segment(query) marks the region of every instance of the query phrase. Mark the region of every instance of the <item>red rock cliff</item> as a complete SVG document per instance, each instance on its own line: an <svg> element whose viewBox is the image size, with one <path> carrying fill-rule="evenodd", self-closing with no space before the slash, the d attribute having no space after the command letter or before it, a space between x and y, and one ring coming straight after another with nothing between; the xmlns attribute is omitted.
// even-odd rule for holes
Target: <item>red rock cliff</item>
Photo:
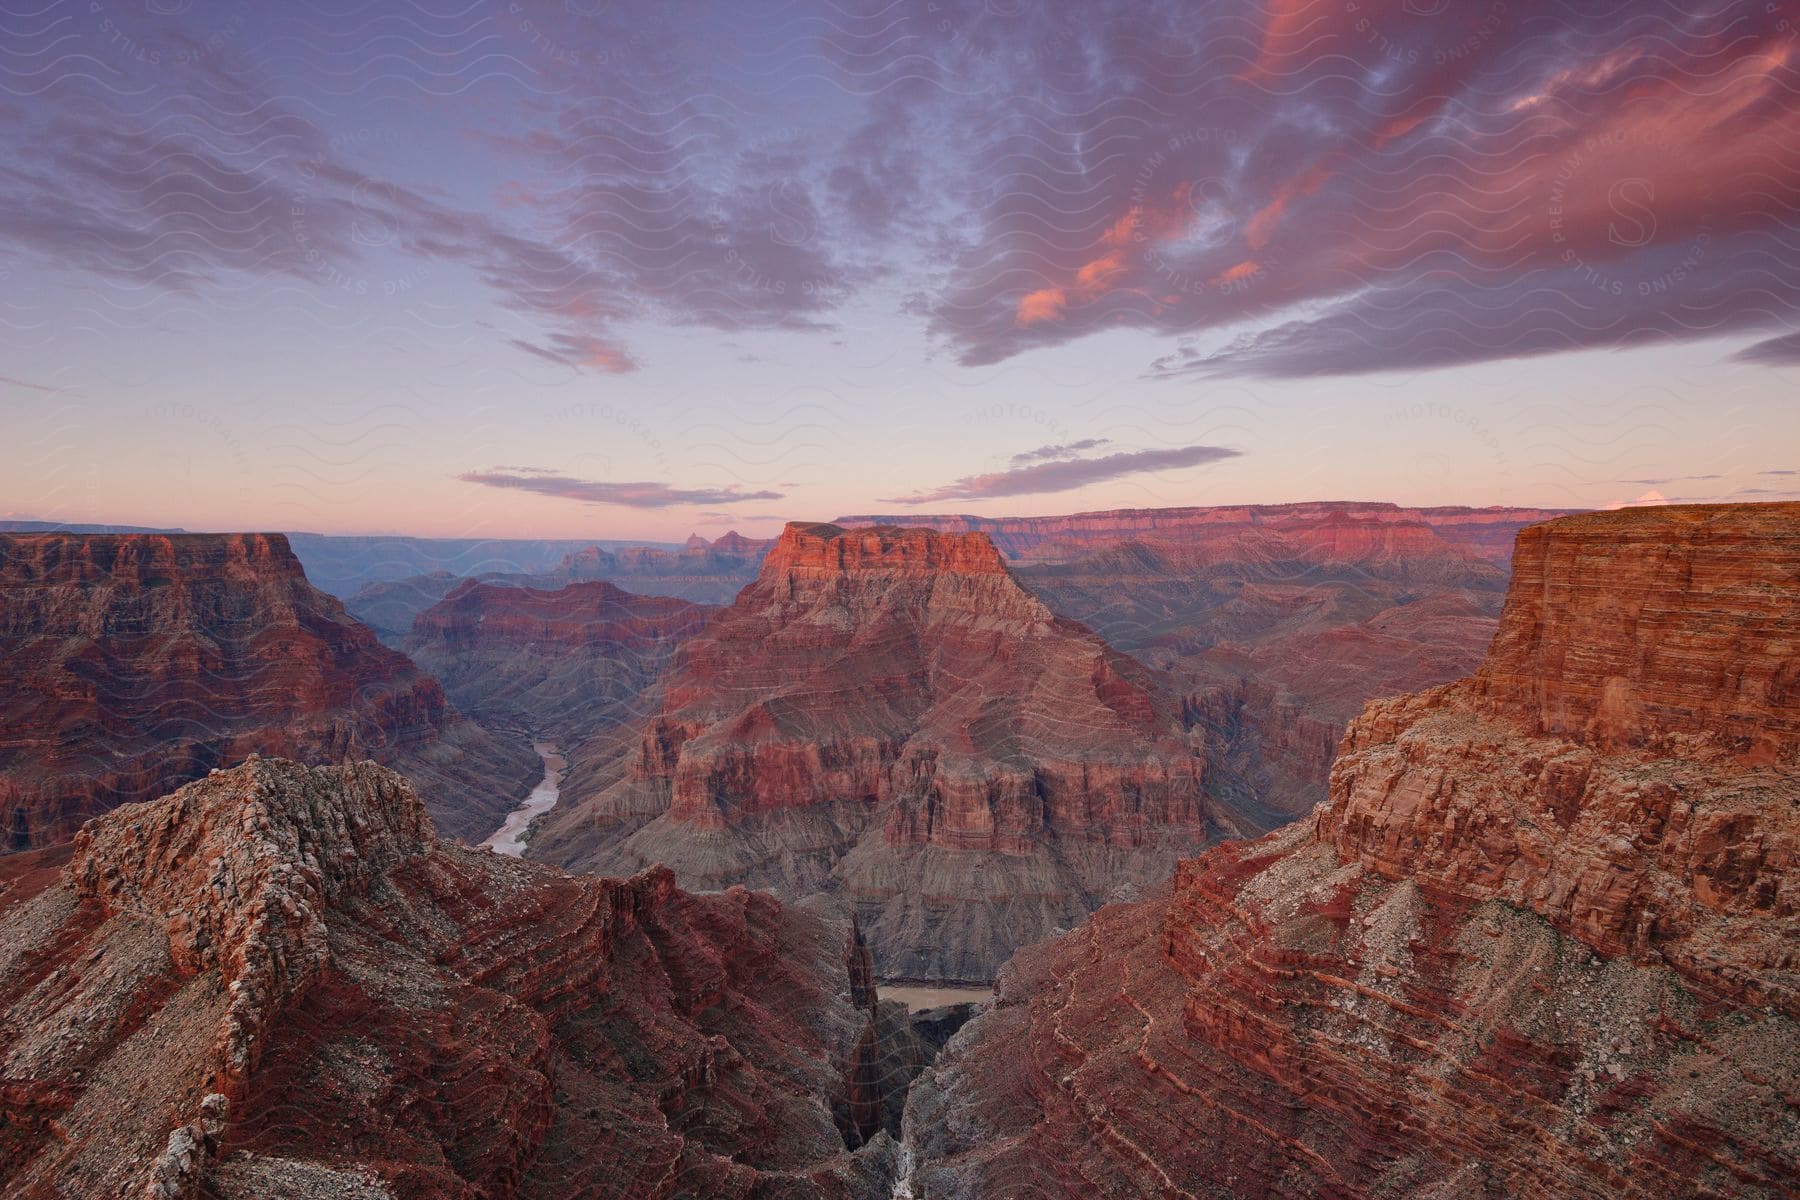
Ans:
<svg viewBox="0 0 1800 1200"><path fill-rule="evenodd" d="M9 1196L270 1197L739 1197L777 1194L812 1200L887 1200L894 1145L873 1123L910 1076L869 1069L908 1062L882 1046L874 996L854 1005L846 961L856 948L847 922L739 890L705 898L680 893L666 869L625 880L582 877L436 841L418 796L404 779L371 763L319 769L267 758L204 778L157 802L125 806L85 827L65 877L23 899L0 891L0 1187Z"/></svg>
<svg viewBox="0 0 1800 1200"><path fill-rule="evenodd" d="M283 535L0 535L0 807L20 844L37 845L68 839L85 819L119 804L158 796L184 781L258 751L327 762L369 756L407 767L426 784L434 813L453 836L484 835L531 786L536 760L524 745L502 742L457 716L437 683L346 615L340 602L311 587Z"/></svg>
<svg viewBox="0 0 1800 1200"><path fill-rule="evenodd" d="M829 890L851 897L882 972L924 978L986 979L1015 946L1079 919L1096 901L1164 874L1180 852L1200 845L1211 831L1256 829L1256 817L1204 797L1204 761L1187 739L1178 702L1160 691L1148 673L1076 623L1059 619L1018 585L984 535L795 524L785 530L754 584L679 654L665 684L664 710L646 729L629 776L597 795L574 795L552 815L534 851L555 861L618 871L661 860L700 887L744 882L794 896Z"/></svg>
<svg viewBox="0 0 1800 1200"><path fill-rule="evenodd" d="M1119 1195L1316 1197L1773 1197L1791 1195L1800 1173L1800 872L1800 746L1791 699L1768 684L1790 672L1800 620L1800 504L1643 510L1571 518L1522 533L1502 634L1476 678L1370 707L1350 728L1317 816L1258 842L1226 844L1181 867L1169 902L1108 907L1079 932L1021 953L1008 972L997 1009L972 1025L915 1089L907 1115L918 1197L1003 1195L1021 1182L1047 1196L1078 1187Z"/></svg>
<svg viewBox="0 0 1800 1200"><path fill-rule="evenodd" d="M1478 676L1479 691L1489 711L1525 715L1539 731L1597 745L1643 745L1680 750L1684 756L1722 752L1774 758L1800 738L1800 636L1793 597L1800 588L1800 533L1794 529L1791 506L1679 506L1587 514L1522 531L1513 560L1513 584L1492 649Z"/></svg>

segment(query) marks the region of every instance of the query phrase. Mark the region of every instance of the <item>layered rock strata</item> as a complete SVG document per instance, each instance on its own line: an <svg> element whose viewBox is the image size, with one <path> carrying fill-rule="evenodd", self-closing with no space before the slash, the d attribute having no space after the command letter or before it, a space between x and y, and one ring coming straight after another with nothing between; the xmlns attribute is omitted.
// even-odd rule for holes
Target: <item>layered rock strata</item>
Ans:
<svg viewBox="0 0 1800 1200"><path fill-rule="evenodd" d="M704 626L714 609L674 598L636 596L603 581L576 583L554 590L518 588L466 581L416 618L405 646L409 656L438 679L459 709L491 725L519 727L569 745L606 727L647 717L640 696L657 680L678 646Z"/></svg>
<svg viewBox="0 0 1800 1200"><path fill-rule="evenodd" d="M1222 535L1230 538L1245 529L1273 527L1347 515L1362 522L1425 525L1439 537L1485 559L1504 564L1518 528L1565 514L1570 510L1494 506L1481 508L1450 506L1412 508L1386 502L1318 501L1286 504L1126 509L1031 517L984 517L961 514L911 514L903 516L849 516L836 519L839 525L902 524L948 532L984 532L1007 557L1023 562L1057 560L1124 543L1200 546Z"/></svg>
<svg viewBox="0 0 1800 1200"><path fill-rule="evenodd" d="M1176 700L1148 672L1076 623L1057 617L1018 585L987 538L889 527L859 530L789 525L752 586L679 653L665 683L663 709L630 747L612 743L617 778L590 773L599 790L570 789L544 824L532 852L568 866L626 872L663 861L695 887L743 883L789 896L838 892L854 905L880 971L888 977L985 980L1016 947L1081 920L1094 906L1166 875L1176 859L1217 834L1266 829L1266 815L1252 806L1217 803L1206 795L1206 762Z"/></svg>
<svg viewBox="0 0 1800 1200"><path fill-rule="evenodd" d="M887 1040L873 989L854 997L849 964L859 949L845 917L738 890L707 898L683 894L665 869L624 880L581 877L436 840L420 798L403 778L371 763L319 768L263 758L192 783L160 801L123 807L85 827L64 875L46 886L0 890L0 1181L6 1195L472 1197L888 1197L898 1099L920 1058L906 1030Z"/></svg>
<svg viewBox="0 0 1800 1200"><path fill-rule="evenodd" d="M1148 528L1137 541L1091 546L1079 542L1056 560L1020 563L1020 580L1054 610L1088 624L1113 644L1177 678L1208 732L1214 770L1271 807L1299 815L1324 798L1332 751L1349 721L1369 699L1405 693L1457 678L1474 670L1495 628L1504 595L1506 573L1475 545L1446 536L1459 527L1433 525L1421 511L1378 505L1302 505L1243 510L1204 510L1207 522ZM1489 513L1483 530L1508 517L1515 531L1522 515Z"/></svg>
<svg viewBox="0 0 1800 1200"><path fill-rule="evenodd" d="M0 535L0 811L8 819L10 848L28 848L67 840L86 819L117 805L157 797L188 780L257 752L326 763L371 757L409 771L421 783L439 827L452 836L480 838L528 792L539 768L525 743L500 739L456 713L438 684L404 656L382 646L331 597L311 587L282 534L160 535Z"/></svg>
<svg viewBox="0 0 1800 1200"><path fill-rule="evenodd" d="M914 1091L905 1119L914 1196L1469 1197L1763 1197L1791 1196L1800 1173L1800 745L1791 680L1800 650L1800 505L1673 507L1568 517L1521 533L1501 632L1475 677L1369 708L1347 731L1325 803L1311 819L1257 842L1224 844L1180 868L1169 900L1104 909L1081 931L1021 953L1002 979L997 1006L965 1028Z"/></svg>

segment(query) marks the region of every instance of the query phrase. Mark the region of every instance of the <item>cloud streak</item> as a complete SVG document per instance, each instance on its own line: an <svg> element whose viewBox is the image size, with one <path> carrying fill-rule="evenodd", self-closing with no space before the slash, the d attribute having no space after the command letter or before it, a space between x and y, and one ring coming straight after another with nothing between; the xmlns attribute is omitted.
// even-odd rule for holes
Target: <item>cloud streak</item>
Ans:
<svg viewBox="0 0 1800 1200"><path fill-rule="evenodd" d="M1108 438L1089 438L1067 443L1048 445L1013 455L1011 461L1015 467L1037 462L1064 459L1076 457L1082 452L1108 444Z"/></svg>
<svg viewBox="0 0 1800 1200"><path fill-rule="evenodd" d="M1776 365L1780 366L1800 364L1800 331L1773 337L1752 344L1741 349L1731 356L1733 361L1764 365Z"/></svg>
<svg viewBox="0 0 1800 1200"><path fill-rule="evenodd" d="M461 481L496 488L514 490L585 503L610 505L641 509L657 509L689 505L716 505L745 501L780 500L785 493L765 490L750 491L734 486L721 489L677 488L666 483L642 481L624 482L583 480L538 468L521 467L464 473L456 477Z"/></svg>
<svg viewBox="0 0 1800 1200"><path fill-rule="evenodd" d="M1240 456L1241 452L1223 447L1199 445L1175 448L1117 453L1097 458L1052 461L1020 466L1004 471L964 477L946 485L900 497L881 498L882 503L917 505L954 500L982 499L1061 492L1142 473L1199 466Z"/></svg>
<svg viewBox="0 0 1800 1200"><path fill-rule="evenodd" d="M954 64L959 46L1005 78L980 94L955 146L967 160L1008 164L1006 180L966 222L942 281L922 305L932 329L966 365L983 366L1120 327L1175 334L1248 327L1222 352L1153 367L1154 377L1305 376L1423 369L1584 349L1702 338L1789 321L1800 311L1800 278L1775 268L1800 252L1800 160L1788 151L1800 133L1800 41L1775 11L1728 3L1469 3L1450 16L1395 0L1362 4L1140 4L1099 10L1071 29L1046 5L1005 20L982 17L974 4L946 3L937 61ZM1788 361L1789 346L1749 352L1752 361Z"/></svg>

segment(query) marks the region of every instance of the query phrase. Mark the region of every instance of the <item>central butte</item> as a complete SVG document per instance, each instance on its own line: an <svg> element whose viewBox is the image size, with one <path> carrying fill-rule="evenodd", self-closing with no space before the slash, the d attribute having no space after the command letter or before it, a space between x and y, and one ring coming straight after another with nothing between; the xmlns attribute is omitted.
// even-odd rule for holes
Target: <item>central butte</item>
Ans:
<svg viewBox="0 0 1800 1200"><path fill-rule="evenodd" d="M790 523L769 553L755 582L678 654L665 681L662 708L636 736L577 751L577 770L592 786L566 797L533 842L531 855L574 868L626 875L661 861L687 886L712 890L739 883L789 898L837 892L853 907L884 976L987 981L1016 948L1079 923L1094 908L1167 878L1176 861L1218 837L1260 833L1275 817L1210 795L1203 735L1153 674L1079 623L1056 615L1019 585L985 534ZM593 769L594 755L612 754L610 770Z"/></svg>

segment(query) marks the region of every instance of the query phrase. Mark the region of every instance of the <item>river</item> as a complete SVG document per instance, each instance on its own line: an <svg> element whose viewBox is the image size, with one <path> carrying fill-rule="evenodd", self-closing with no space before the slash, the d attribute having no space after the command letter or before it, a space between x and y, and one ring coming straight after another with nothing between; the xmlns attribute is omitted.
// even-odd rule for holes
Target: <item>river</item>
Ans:
<svg viewBox="0 0 1800 1200"><path fill-rule="evenodd" d="M992 1004L994 993L991 987L914 986L882 983L877 981L877 990L881 999L900 1000L910 1012L948 1005L967 1003Z"/></svg>
<svg viewBox="0 0 1800 1200"><path fill-rule="evenodd" d="M516 856L521 855L527 844L526 834L531 821L554 806L558 798L560 777L567 764L555 742L534 741L533 747L543 761L545 773L542 781L519 807L510 813L501 827L483 843L501 853Z"/></svg>

